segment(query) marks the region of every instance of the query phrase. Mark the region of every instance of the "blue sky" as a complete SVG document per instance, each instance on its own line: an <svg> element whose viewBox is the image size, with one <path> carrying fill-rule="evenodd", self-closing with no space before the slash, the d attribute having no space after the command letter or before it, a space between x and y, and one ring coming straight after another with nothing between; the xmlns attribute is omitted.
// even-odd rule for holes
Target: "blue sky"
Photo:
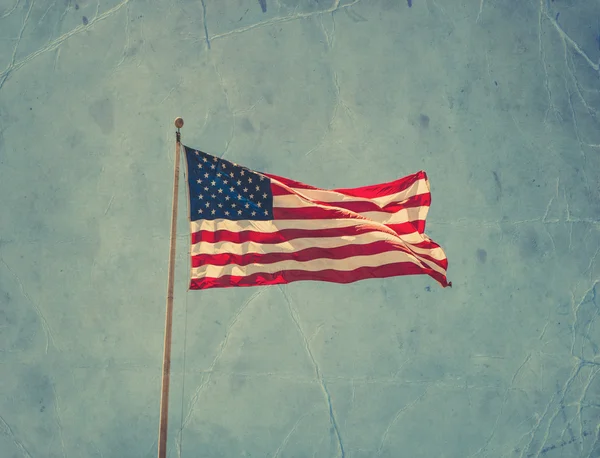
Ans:
<svg viewBox="0 0 600 458"><path fill-rule="evenodd" d="M445 249L453 288L442 288L428 276L396 277L342 285L320 282L300 282L279 286L188 291L190 268L186 193L183 175L179 195L168 457L509 457L598 456L600 449L599 265L600 237L599 33L597 4L567 5L561 2L461 2L365 0L56 1L11 0L0 3L0 457L156 457L171 207L175 116L183 116L182 143L241 165L327 189L355 187L390 181L425 169L431 184L432 203L425 232Z"/></svg>

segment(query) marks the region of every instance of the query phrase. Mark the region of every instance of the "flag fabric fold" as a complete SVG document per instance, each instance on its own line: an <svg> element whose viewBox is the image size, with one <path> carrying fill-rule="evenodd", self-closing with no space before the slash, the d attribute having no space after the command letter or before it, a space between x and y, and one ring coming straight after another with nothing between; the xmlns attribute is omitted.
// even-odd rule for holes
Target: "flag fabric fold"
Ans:
<svg viewBox="0 0 600 458"><path fill-rule="evenodd" d="M429 275L444 287L451 286L446 277L447 261L444 250L424 233L426 218L431 200L429 183L424 170L391 182L356 188L326 190L264 172L258 172L184 145L188 182L191 240L191 272L190 289L281 284L304 280L349 283L365 279L420 274Z"/></svg>

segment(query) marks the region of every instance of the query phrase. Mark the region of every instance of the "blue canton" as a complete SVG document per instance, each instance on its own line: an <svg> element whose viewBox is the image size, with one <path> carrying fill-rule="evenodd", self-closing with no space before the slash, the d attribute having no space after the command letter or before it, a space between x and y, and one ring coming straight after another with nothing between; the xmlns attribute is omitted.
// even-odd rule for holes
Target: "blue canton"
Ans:
<svg viewBox="0 0 600 458"><path fill-rule="evenodd" d="M190 205L190 217L192 221L221 219L236 220L273 220L273 198L269 178L246 168L203 152L184 146L187 162Z"/></svg>

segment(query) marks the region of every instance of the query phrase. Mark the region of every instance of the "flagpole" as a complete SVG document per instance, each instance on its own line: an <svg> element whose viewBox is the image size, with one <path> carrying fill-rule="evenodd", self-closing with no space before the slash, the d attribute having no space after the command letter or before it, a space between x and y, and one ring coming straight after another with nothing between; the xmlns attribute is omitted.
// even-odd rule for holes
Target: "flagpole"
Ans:
<svg viewBox="0 0 600 458"><path fill-rule="evenodd" d="M177 127L174 172L174 178L172 202L172 211L170 241L169 263L168 268L168 285L166 307L164 342L164 349L162 371L162 385L160 411L159 435L158 446L158 458L166 458L167 444L168 420L169 394L171 357L172 325L174 281L174 271L176 240L176 230L178 203L179 169L180 169L180 129L184 123L182 117L175 118L175 126Z"/></svg>

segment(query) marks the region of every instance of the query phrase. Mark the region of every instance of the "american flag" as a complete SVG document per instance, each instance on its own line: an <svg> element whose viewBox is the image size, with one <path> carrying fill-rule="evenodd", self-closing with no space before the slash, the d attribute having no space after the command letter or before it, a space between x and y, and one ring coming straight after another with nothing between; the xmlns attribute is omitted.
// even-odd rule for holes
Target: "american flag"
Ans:
<svg viewBox="0 0 600 458"><path fill-rule="evenodd" d="M326 190L264 172L258 172L184 145L187 164L191 239L191 289L282 284L303 280L349 283L369 278L381 278L404 275L427 274L444 286L451 286L446 277L447 260L443 249L424 234L425 222L431 200L429 183L424 170L392 182L356 188Z"/></svg>

